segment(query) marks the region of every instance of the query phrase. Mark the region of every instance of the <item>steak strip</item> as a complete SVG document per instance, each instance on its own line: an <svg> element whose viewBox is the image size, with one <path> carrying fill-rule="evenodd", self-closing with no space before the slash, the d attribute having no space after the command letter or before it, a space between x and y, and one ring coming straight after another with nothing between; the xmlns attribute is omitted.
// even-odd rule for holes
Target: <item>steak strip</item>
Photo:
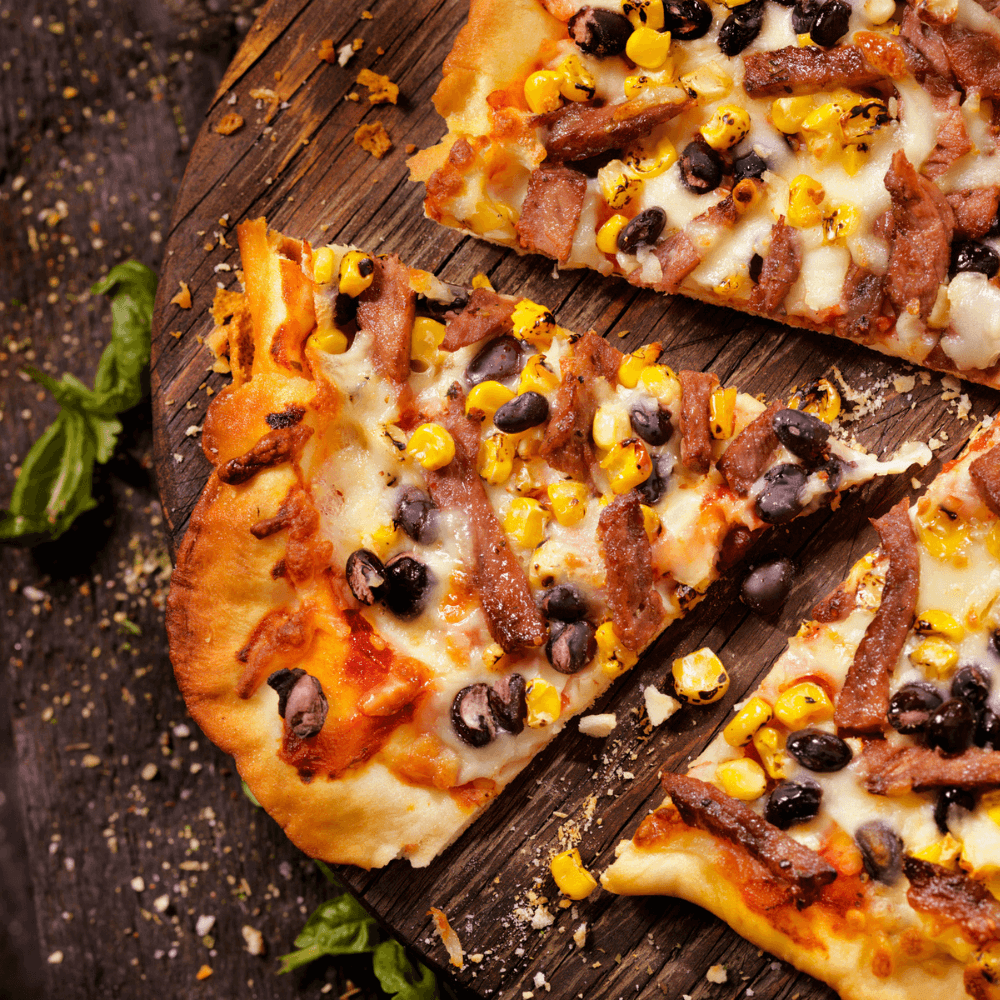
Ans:
<svg viewBox="0 0 1000 1000"><path fill-rule="evenodd" d="M488 498L476 468L480 434L480 423L464 413L464 395L456 382L449 391L449 404L440 420L455 440L455 458L444 468L428 473L428 485L432 498L439 507L462 510L468 517L472 536L473 585L478 593L491 637L508 653L524 646L541 646L547 639L547 629L533 598L528 580L518 558L513 554Z"/></svg>
<svg viewBox="0 0 1000 1000"><path fill-rule="evenodd" d="M969 467L970 477L984 503L994 513L1000 515L1000 446L995 446L972 461Z"/></svg>
<svg viewBox="0 0 1000 1000"><path fill-rule="evenodd" d="M801 239L796 229L786 224L783 216L772 226L770 246L764 259L759 279L751 292L748 303L750 309L769 315L775 315L782 305L786 296L798 278L801 269L802 257Z"/></svg>
<svg viewBox="0 0 1000 1000"><path fill-rule="evenodd" d="M752 98L799 92L812 92L839 85L855 88L867 87L886 79L886 74L869 63L862 50L855 45L843 45L830 49L823 49L816 46L797 47L792 46L766 52L752 53L744 57L745 76L743 85L746 92Z"/></svg>
<svg viewBox="0 0 1000 1000"><path fill-rule="evenodd" d="M311 426L295 425L268 432L244 455L231 459L217 469L217 474L220 480L229 485L240 485L250 480L262 470L284 463L294 457L313 433Z"/></svg>
<svg viewBox="0 0 1000 1000"><path fill-rule="evenodd" d="M960 871L953 871L942 866L908 856L903 859L903 870L910 883L906 898L913 909L957 923L965 934L980 946L996 939L1000 921L1000 903L984 885Z"/></svg>
<svg viewBox="0 0 1000 1000"><path fill-rule="evenodd" d="M1000 186L992 185L949 193L946 198L954 213L956 234L972 240L978 240L987 235L997 217L997 212L1000 205Z"/></svg>
<svg viewBox="0 0 1000 1000"><path fill-rule="evenodd" d="M357 319L359 329L367 329L373 333L372 356L373 366L378 374L397 385L403 385L408 379L410 370L411 338L416 306L416 293L410 286L409 270L396 255L374 258L375 269L372 284L358 296Z"/></svg>
<svg viewBox="0 0 1000 1000"><path fill-rule="evenodd" d="M544 163L530 174L527 191L515 228L521 247L552 257L564 263L568 260L583 206L588 181L584 174L563 165Z"/></svg>
<svg viewBox="0 0 1000 1000"><path fill-rule="evenodd" d="M731 489L742 497L746 497L753 485L766 469L779 443L773 429L773 418L782 408L781 401L775 401L749 424L732 440L719 462L718 467Z"/></svg>
<svg viewBox="0 0 1000 1000"><path fill-rule="evenodd" d="M601 511L598 526L598 538L606 569L605 590L615 629L623 644L630 650L638 650L645 646L659 629L663 616L663 604L659 593L654 589L651 546L646 532L638 493L633 490L618 497Z"/></svg>
<svg viewBox="0 0 1000 1000"><path fill-rule="evenodd" d="M885 278L857 265L852 261L849 266L843 287L841 303L842 314L834 320L834 326L839 336L865 343L879 334L878 321L881 316L886 296Z"/></svg>
<svg viewBox="0 0 1000 1000"><path fill-rule="evenodd" d="M971 747L958 756L944 758L934 750L926 747L897 747L879 746L885 741L872 741L866 745L861 758L859 768L865 776L865 788L874 795L895 796L932 789L954 786L972 790L980 790L1000 787L1000 752Z"/></svg>
<svg viewBox="0 0 1000 1000"><path fill-rule="evenodd" d="M510 331L513 327L512 318L517 302L485 287L471 290L466 306L460 311L446 313L446 333L440 345L441 350L451 352L488 338L492 339Z"/></svg>
<svg viewBox="0 0 1000 1000"><path fill-rule="evenodd" d="M880 604L859 645L836 706L835 721L838 728L861 734L880 734L887 723L890 679L914 619L919 586L919 554L905 499L879 519L871 522L879 534L883 552L888 555L889 563Z"/></svg>
<svg viewBox="0 0 1000 1000"><path fill-rule="evenodd" d="M689 776L667 773L662 776L662 784L685 823L727 840L744 850L764 867L779 882L787 886L798 907L803 908L814 902L824 886L833 882L837 876L836 869L817 853L804 846L768 822L743 803L731 798L715 786Z"/></svg>
<svg viewBox="0 0 1000 1000"><path fill-rule="evenodd" d="M701 253L686 233L679 231L656 245L651 251L660 263L662 274L661 279L654 285L655 290L672 294L676 293L684 279L701 263ZM637 270L636 275L640 274L642 270Z"/></svg>
<svg viewBox="0 0 1000 1000"><path fill-rule="evenodd" d="M709 406L711 394L719 385L719 381L713 373L682 371L678 373L682 389L680 418L679 423L681 434L681 462L689 470L703 474L707 473L711 465L712 449L712 440L709 423Z"/></svg>

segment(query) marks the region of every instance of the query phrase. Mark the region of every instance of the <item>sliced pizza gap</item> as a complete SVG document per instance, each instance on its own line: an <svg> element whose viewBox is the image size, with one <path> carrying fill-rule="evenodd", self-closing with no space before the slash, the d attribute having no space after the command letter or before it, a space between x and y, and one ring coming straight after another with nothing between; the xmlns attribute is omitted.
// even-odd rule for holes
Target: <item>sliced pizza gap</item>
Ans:
<svg viewBox="0 0 1000 1000"><path fill-rule="evenodd" d="M897 6L877 0L795 4L757 0L739 4L556 0L472 0L468 24L457 38L434 101L449 130L440 143L410 159L412 178L426 183L425 212L437 221L523 252L541 253L568 267L587 267L660 292L677 293L839 336L931 368L1000 388L1000 249L997 214L1000 197L1000 156L996 155L1000 93L1000 21L973 0Z"/></svg>
<svg viewBox="0 0 1000 1000"><path fill-rule="evenodd" d="M613 892L677 895L713 911L746 938L833 986L845 1000L931 995L982 1000L998 996L1000 944L1000 691L994 682L1000 654L1000 425L982 430L959 460L948 464L912 508L900 503L875 523L882 544L859 561L842 585L816 606L760 686L739 707L723 732L682 774L663 775L667 801L642 821L632 841L623 841L601 882Z"/></svg>
<svg viewBox="0 0 1000 1000"><path fill-rule="evenodd" d="M377 867L399 856L423 866L450 842L572 717L587 707L767 529L830 503L850 486L930 460L929 449L912 443L884 463L837 438L818 416L723 388L711 373L671 370L654 343L625 356L595 333L572 334L541 303L496 293L480 278L467 290L405 266L397 257L289 239L256 220L238 227L246 289L244 302L226 301L227 324L211 342L228 350L234 383L215 397L205 421L202 445L214 468L180 550L169 603L168 628L175 671L191 712L208 735L232 755L255 796L306 852L333 861ZM692 682L690 700L699 704L720 690Z"/></svg>

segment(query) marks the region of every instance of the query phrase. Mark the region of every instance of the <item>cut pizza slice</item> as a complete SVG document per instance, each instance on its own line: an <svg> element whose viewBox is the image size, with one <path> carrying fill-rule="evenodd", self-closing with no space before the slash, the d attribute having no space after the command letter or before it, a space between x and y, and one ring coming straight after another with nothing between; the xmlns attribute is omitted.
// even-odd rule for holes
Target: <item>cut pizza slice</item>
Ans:
<svg viewBox="0 0 1000 1000"><path fill-rule="evenodd" d="M449 129L442 141L411 159L412 177L426 184L425 211L430 218L503 245L625 278L635 285L692 297L844 337L909 361L1000 388L1000 300L997 209L999 193L1000 24L986 0L937 0L896 5L889 0L593 0L472 0L468 23L458 36L434 100Z"/></svg>
<svg viewBox="0 0 1000 1000"><path fill-rule="evenodd" d="M831 503L849 486L930 459L923 444L883 463L838 439L823 420L803 410L762 403L702 372L671 371L654 343L625 356L596 334L565 331L544 306L485 288L461 289L385 256L283 238L259 220L238 227L246 292L220 294L213 344L226 343L234 380L211 404L202 432L204 451L214 467L179 551L166 617L171 655L188 708L209 737L230 754L256 797L299 846L316 857L372 867L402 856L421 866L447 845L573 715L590 705L668 624L685 613L764 528ZM725 693L721 665L707 658L695 700Z"/></svg>
<svg viewBox="0 0 1000 1000"><path fill-rule="evenodd" d="M1000 653L1000 424L974 438L963 457L947 466L912 509L902 502L874 523L882 544L856 564L845 582L817 606L757 690L741 704L724 730L684 774L663 775L668 801L642 821L632 841L622 842L602 880L606 888L621 894L658 893L679 896L711 910L749 940L832 985L844 999L908 1000L915 996L994 998L1000 995L1000 693L997 682Z"/></svg>

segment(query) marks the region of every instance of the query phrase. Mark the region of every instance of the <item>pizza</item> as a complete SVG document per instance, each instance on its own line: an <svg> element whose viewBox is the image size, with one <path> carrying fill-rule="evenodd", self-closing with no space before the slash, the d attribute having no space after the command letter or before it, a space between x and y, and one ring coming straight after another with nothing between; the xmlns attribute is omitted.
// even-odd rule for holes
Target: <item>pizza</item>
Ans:
<svg viewBox="0 0 1000 1000"><path fill-rule="evenodd" d="M495 292L481 277L469 288L450 285L397 259L339 246L317 247L270 231L262 218L238 226L245 292L219 292L212 344L229 358L234 381L212 401L202 432L203 449L213 467L178 553L166 615L171 657L188 709L207 735L232 757L255 797L304 851L318 858L371 868L401 857L423 866L448 845L562 727L610 686L668 624L683 615L766 528L836 501L845 488L931 458L926 446L914 445L884 463L841 440L799 399L767 405L703 372L672 371L654 343L625 356L594 332L570 333L540 303ZM678 693L695 704L722 698L729 678L715 654L703 650L690 658Z"/></svg>
<svg viewBox="0 0 1000 1000"><path fill-rule="evenodd" d="M773 0L593 0L472 0L469 18L446 62L435 102L449 129L441 142L410 159L412 178L426 184L425 214L441 223L523 252L544 254L566 267L587 267L660 292L679 294L841 337L927 367L1000 388L1000 297L997 208L1000 195L1000 26L992 0Z"/></svg>
<svg viewBox="0 0 1000 1000"><path fill-rule="evenodd" d="M620 843L602 884L616 893L662 893L684 897L714 912L746 938L833 986L844 999L906 1000L915 996L993 998L1000 996L1000 714L996 677L1000 650L1000 423L975 436L963 457L949 464L911 508L903 501L873 523L882 544L855 564L845 582L816 606L757 690L738 705L728 725L684 773L662 775L667 801L643 819L632 840Z"/></svg>

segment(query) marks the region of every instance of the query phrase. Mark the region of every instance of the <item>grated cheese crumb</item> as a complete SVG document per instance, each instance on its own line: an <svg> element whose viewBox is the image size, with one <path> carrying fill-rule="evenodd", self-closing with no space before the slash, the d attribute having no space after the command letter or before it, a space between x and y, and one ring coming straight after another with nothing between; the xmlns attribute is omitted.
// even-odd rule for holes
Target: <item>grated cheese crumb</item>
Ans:
<svg viewBox="0 0 1000 1000"><path fill-rule="evenodd" d="M391 140L381 121L376 121L370 124L362 124L354 133L353 141L377 159L381 159L392 147Z"/></svg>
<svg viewBox="0 0 1000 1000"><path fill-rule="evenodd" d="M728 975L725 968L720 963L712 966L707 970L705 978L711 983L720 984L724 983L728 981Z"/></svg>
<svg viewBox="0 0 1000 1000"><path fill-rule="evenodd" d="M679 701L672 697L661 692L652 685L648 685L643 691L647 714L650 722L654 726L659 726L677 712L681 706Z"/></svg>
<svg viewBox="0 0 1000 1000"><path fill-rule="evenodd" d="M246 944L246 949L248 953L255 956L259 956L263 954L265 949L264 939L262 933L255 928L249 925L244 925L240 930Z"/></svg>
<svg viewBox="0 0 1000 1000"><path fill-rule="evenodd" d="M584 735L599 738L608 737L617 724L617 716L613 713L586 715L579 719L579 731Z"/></svg>

